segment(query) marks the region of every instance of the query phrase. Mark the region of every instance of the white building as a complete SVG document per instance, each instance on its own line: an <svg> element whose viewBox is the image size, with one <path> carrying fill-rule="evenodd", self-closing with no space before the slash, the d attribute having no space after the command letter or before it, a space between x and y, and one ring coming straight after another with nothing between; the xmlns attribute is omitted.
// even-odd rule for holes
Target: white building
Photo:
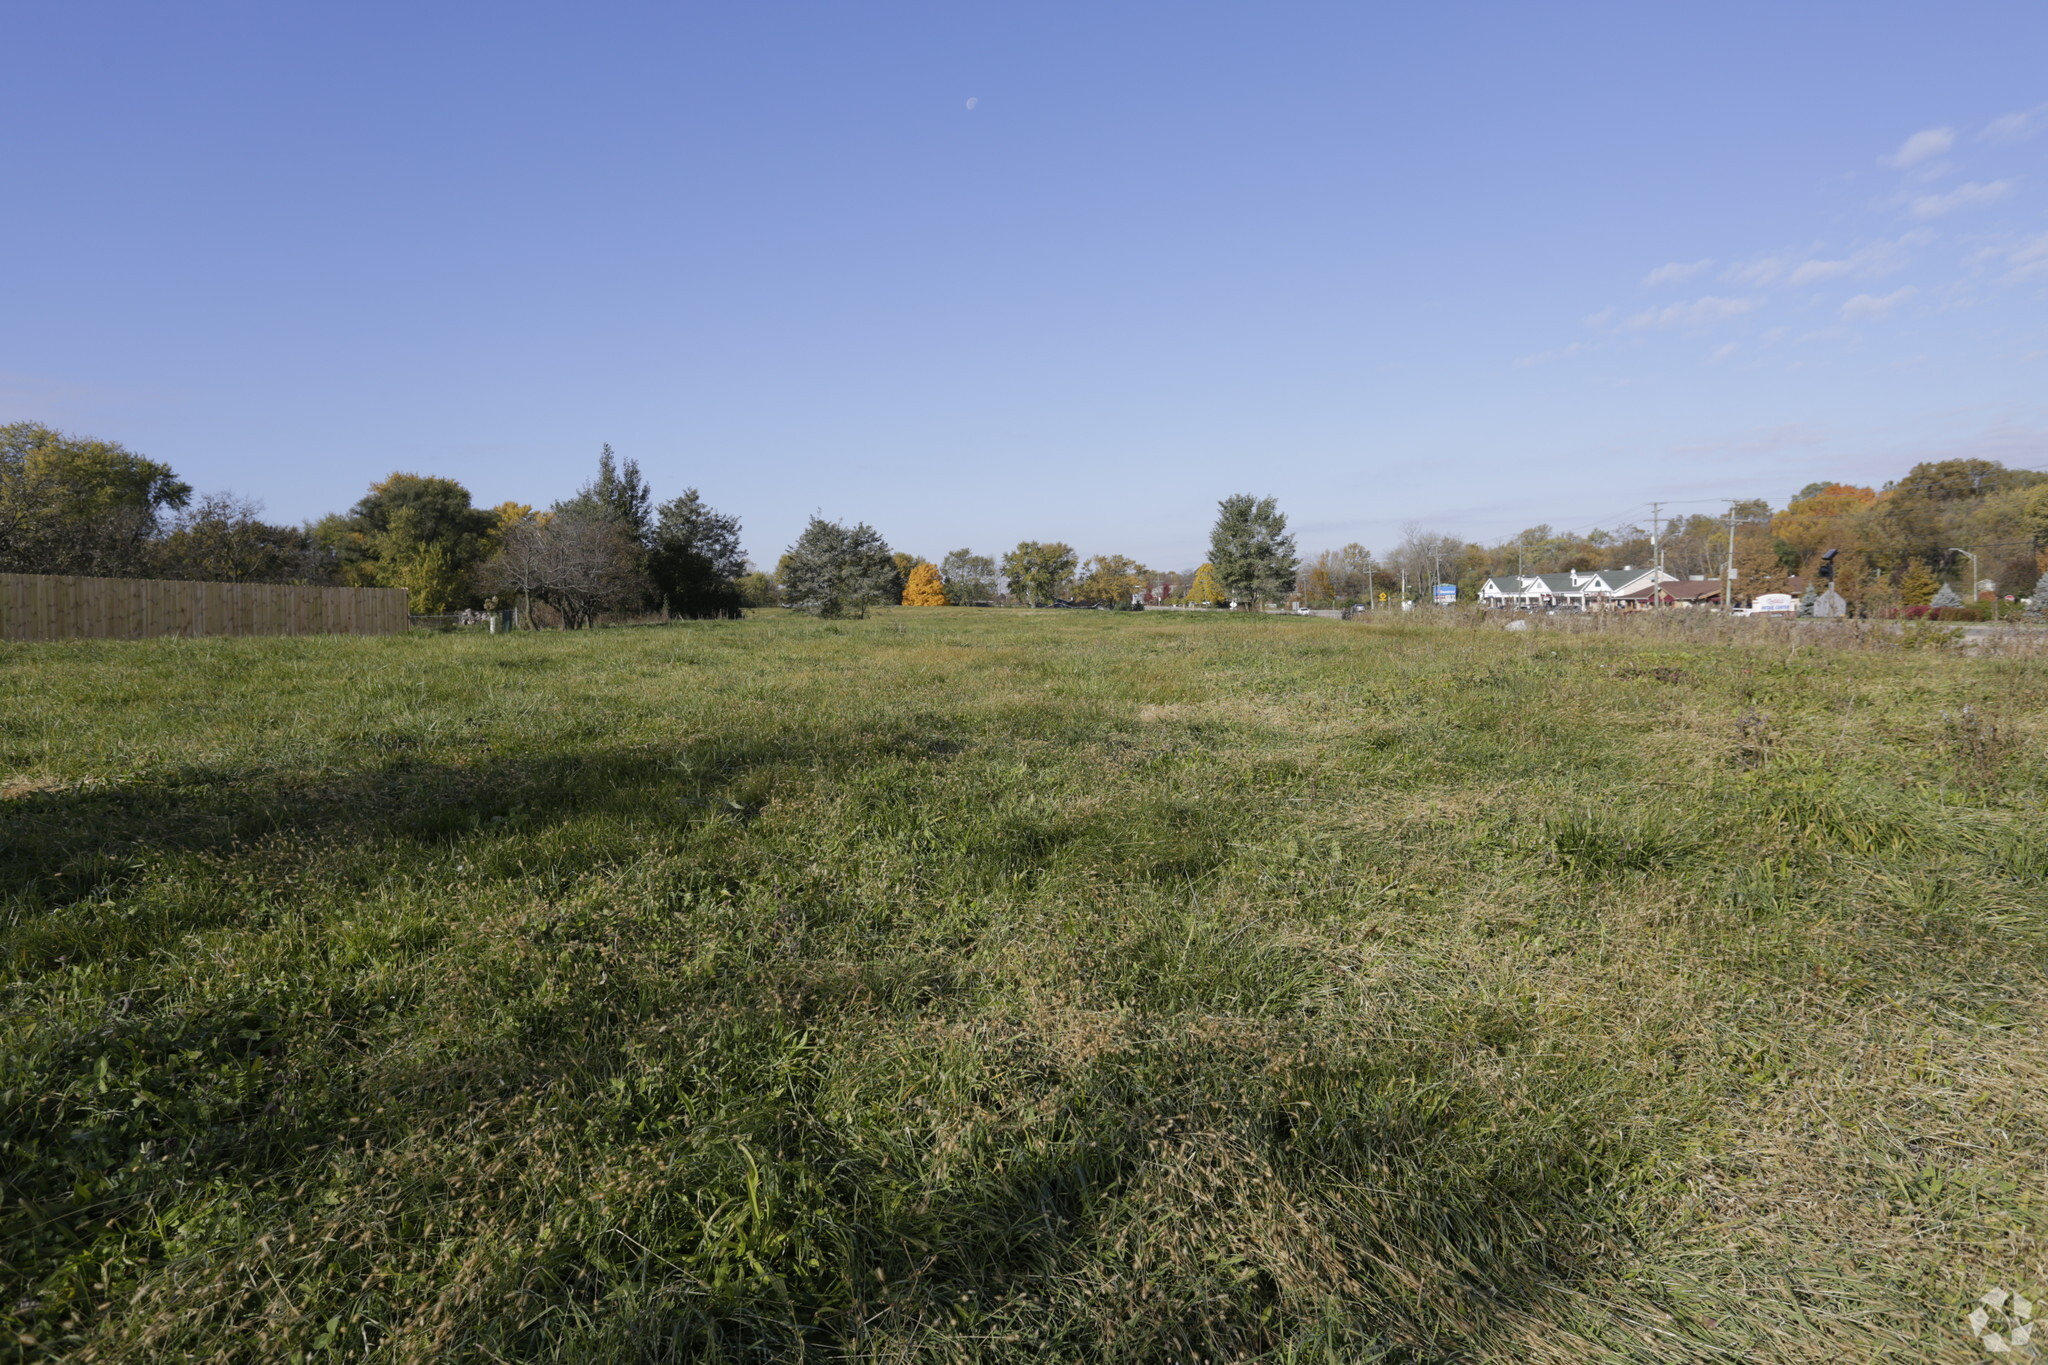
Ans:
<svg viewBox="0 0 2048 1365"><path fill-rule="evenodd" d="M1627 568L1619 570L1596 570L1534 575L1500 575L1485 580L1478 598L1482 607L1529 610L1583 611L1611 604L1614 599L1647 589L1653 581L1660 583L1676 581L1676 576L1662 570Z"/></svg>

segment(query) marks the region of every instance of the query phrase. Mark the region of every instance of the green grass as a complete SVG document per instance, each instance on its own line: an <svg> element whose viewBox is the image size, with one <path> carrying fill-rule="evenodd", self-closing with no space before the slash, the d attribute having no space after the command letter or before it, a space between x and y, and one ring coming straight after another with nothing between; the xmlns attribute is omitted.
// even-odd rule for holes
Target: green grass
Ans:
<svg viewBox="0 0 2048 1365"><path fill-rule="evenodd" d="M1528 631L1191 616L897 610L860 623L759 618L580 634L0 646L0 1350L25 1360L1608 1361L1978 1359L1961 1318L1988 1287L2048 1288L2048 1119L2041 1051L2048 919L2048 667L1798 632Z"/></svg>

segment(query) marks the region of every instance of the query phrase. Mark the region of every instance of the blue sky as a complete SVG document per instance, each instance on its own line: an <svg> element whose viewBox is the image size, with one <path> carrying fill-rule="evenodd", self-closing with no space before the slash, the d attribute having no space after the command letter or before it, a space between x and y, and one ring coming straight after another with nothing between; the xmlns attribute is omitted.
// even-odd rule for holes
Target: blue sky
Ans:
<svg viewBox="0 0 2048 1365"><path fill-rule="evenodd" d="M2048 9L2037 3L1585 5L1008 4L112 5L73 0L9 10L0 145L13 211L0 216L0 414L125 441L207 488L241 491L287 521L341 508L394 468L460 477L482 501L550 502L586 479L602 441L639 460L661 497L692 484L744 520L749 550L770 563L812 512L874 523L896 546L929 555L1053 538L1174 568L1199 560L1216 499L1238 490L1278 495L1307 551L1356 539L1389 549L1407 522L1478 538L1627 519L1653 497L1702 511L1724 496L1785 497L1814 478L1883 481L1917 460L1961 453L2048 466Z"/></svg>

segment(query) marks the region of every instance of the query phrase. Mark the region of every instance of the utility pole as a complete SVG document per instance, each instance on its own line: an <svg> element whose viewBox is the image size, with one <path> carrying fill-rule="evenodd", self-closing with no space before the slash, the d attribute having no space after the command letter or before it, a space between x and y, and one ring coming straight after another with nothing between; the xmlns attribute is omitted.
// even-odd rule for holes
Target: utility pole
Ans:
<svg viewBox="0 0 2048 1365"><path fill-rule="evenodd" d="M1652 580L1650 592L1650 605L1653 609L1659 605L1658 599L1661 591L1662 569L1662 550L1660 530L1661 502L1653 502L1652 555Z"/></svg>
<svg viewBox="0 0 2048 1365"><path fill-rule="evenodd" d="M1727 556L1724 568L1724 583L1721 607L1724 616L1732 610L1732 581L1735 573L1734 562L1736 518L1735 513L1735 500L1730 500L1727 522L1728 537Z"/></svg>
<svg viewBox="0 0 2048 1365"><path fill-rule="evenodd" d="M1732 499L1726 519L1727 533L1727 556L1724 563L1723 590L1721 601L1721 610L1725 616L1731 608L1735 522Z"/></svg>
<svg viewBox="0 0 2048 1365"><path fill-rule="evenodd" d="M1661 606L1661 584L1664 573L1664 550L1659 523L1662 503L1653 503L1653 605Z"/></svg>
<svg viewBox="0 0 2048 1365"><path fill-rule="evenodd" d="M1736 575L1734 560L1736 544L1735 536L1738 526L1764 523L1769 519L1755 516L1738 517L1735 510L1738 500L1730 499L1726 521L1728 532L1727 557L1724 570L1723 612L1732 610L1732 581Z"/></svg>
<svg viewBox="0 0 2048 1365"><path fill-rule="evenodd" d="M1972 565L1970 585L1970 592L1966 600L1971 603L1977 602L1979 576L1978 559L1976 554L1958 547L1950 547L1950 553L1966 556L1970 560Z"/></svg>

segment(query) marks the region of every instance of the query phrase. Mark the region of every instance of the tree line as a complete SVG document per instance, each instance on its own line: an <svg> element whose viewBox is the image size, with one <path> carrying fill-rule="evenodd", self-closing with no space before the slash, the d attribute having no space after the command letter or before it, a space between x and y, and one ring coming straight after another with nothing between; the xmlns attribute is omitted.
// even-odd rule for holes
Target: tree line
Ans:
<svg viewBox="0 0 2048 1365"><path fill-rule="evenodd" d="M1211 533L1210 560L1194 570L1159 572L1121 554L1097 554L1084 563L1073 546L1061 541L1023 541L999 558L961 547L934 562L894 551L865 523L850 528L815 516L772 575L759 575L749 590L754 599L830 616L864 614L868 607L892 602L912 606L1007 604L1035 607L1062 605L1127 608L1151 591L1177 604L1255 606L1285 596L1297 572L1295 544L1273 499L1243 494L1223 499Z"/></svg>
<svg viewBox="0 0 2048 1365"><path fill-rule="evenodd" d="M351 508L296 527L264 521L259 505L227 492L200 497L168 467L111 442L67 435L37 423L0 425L0 572L401 588L414 614L430 615L516 600L570 626L588 625L603 613L663 612L696 618L739 615L746 567L738 519L709 507L694 488L657 505L636 463L602 449L594 477L571 497L543 510L512 502L479 508L468 489L454 479L398 472L374 483Z"/></svg>
<svg viewBox="0 0 2048 1365"><path fill-rule="evenodd" d="M1290 598L1325 608L1426 593L1431 582L1455 583L1470 601L1487 577L1645 566L1658 554L1677 577L1716 578L1732 565L1747 595L1810 582L1829 549L1836 588L1863 611L1931 603L1946 584L1991 580L2004 595L2026 596L2048 570L2048 474L1971 458L1924 462L1880 489L1826 480L1805 486L1780 510L1763 499L1735 500L1716 513L1688 513L1659 524L1563 533L1541 524L1489 546L1414 526L1385 557L1355 543L1301 560L1274 500L1241 493L1221 500L1203 565L1161 572L1119 553L1082 557L1067 542L1026 540L999 556L960 548L932 560L892 549L875 528L814 517L770 571L746 560L739 519L710 507L695 488L658 503L636 463L602 447L593 477L572 496L543 509L512 502L480 508L459 481L398 471L373 484L351 508L296 527L264 521L259 505L226 492L200 496L168 466L111 443L26 422L0 426L0 572L399 587L417 615L517 602L570 627L609 615L736 616L746 607L781 605L822 615L859 615L878 605L1128 605L1141 596L1188 605L1256 605Z"/></svg>
<svg viewBox="0 0 2048 1365"><path fill-rule="evenodd" d="M200 496L168 466L113 443L25 422L0 426L0 572L400 588L417 616L516 603L567 627L588 626L602 616L654 612L696 618L737 616L746 607L781 605L826 616L859 615L879 605L1128 605L1147 590L1191 602L1260 601L1283 595L1294 574L1294 547L1272 499L1236 496L1220 504L1210 563L1197 570L1159 573L1121 554L1098 554L1085 561L1065 542L1026 540L999 557L958 548L934 562L892 549L875 528L814 517L770 572L754 568L744 555L739 518L712 509L694 488L659 503L636 462L602 447L593 476L574 495L543 509L512 501L485 508L455 479L397 471L374 483L351 508L295 527L266 521L259 504L227 492Z"/></svg>
<svg viewBox="0 0 2048 1365"><path fill-rule="evenodd" d="M1396 549L1380 557L1356 543L1306 559L1295 589L1300 598L1316 606L1341 606L1386 596L1424 597L1434 582L1455 584L1469 601L1489 577L1649 566L1660 552L1665 569L1679 578L1720 578L1732 566L1741 596L1812 586L1829 549L1835 587L1861 611L1927 605L1950 583L1971 597L1972 579L1990 580L1999 595L2027 597L2048 574L2048 474L1977 458L1917 463L1903 478L1876 488L1829 481L1807 484L1780 509L1761 498L1731 500L1715 512L1688 512L1653 525L1562 532L1540 524L1489 546L1411 525Z"/></svg>

